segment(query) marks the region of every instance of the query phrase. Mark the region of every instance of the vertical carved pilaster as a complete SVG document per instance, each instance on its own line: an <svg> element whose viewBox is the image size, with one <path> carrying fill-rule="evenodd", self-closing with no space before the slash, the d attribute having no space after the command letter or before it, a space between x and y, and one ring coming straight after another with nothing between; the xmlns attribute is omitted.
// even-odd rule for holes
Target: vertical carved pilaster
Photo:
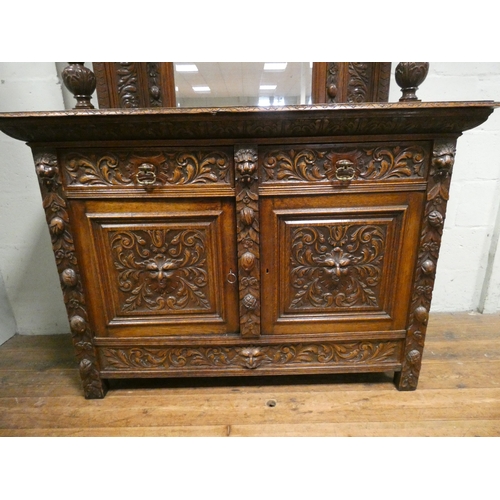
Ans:
<svg viewBox="0 0 500 500"><path fill-rule="evenodd" d="M339 86L339 74L340 70L338 62L331 62L327 64L326 86L327 96L327 102L334 103L339 102L337 98Z"/></svg>
<svg viewBox="0 0 500 500"><path fill-rule="evenodd" d="M395 377L395 383L399 390L416 390L421 366L422 356L436 272L436 268L442 236L452 171L455 155L455 141L450 139L435 142L428 180L426 203L416 266L413 291L402 371L397 373Z"/></svg>
<svg viewBox="0 0 500 500"><path fill-rule="evenodd" d="M162 95L160 81L159 67L159 63L155 62L146 62L147 68L148 85L149 105L152 107L162 107Z"/></svg>
<svg viewBox="0 0 500 500"><path fill-rule="evenodd" d="M353 102L365 102L369 101L369 87L371 72L372 69L370 63L356 62L350 62L348 66L347 95L346 101L350 103Z"/></svg>
<svg viewBox="0 0 500 500"><path fill-rule="evenodd" d="M119 107L126 108L140 108L139 81L137 63L123 62L119 62L115 64L116 75L118 76L117 83L117 91L119 98Z"/></svg>
<svg viewBox="0 0 500 500"><path fill-rule="evenodd" d="M240 306L240 332L243 337L254 337L260 335L260 279L259 220L258 186L257 167L257 152L254 147L243 147L236 148L235 152L237 231L239 288Z"/></svg>
<svg viewBox="0 0 500 500"><path fill-rule="evenodd" d="M36 170L39 180L47 222L51 234L52 244L68 316L85 395L87 399L103 398L107 389L105 381L101 380L97 367L96 354L92 339L93 335L90 329L83 290L73 239L67 206L61 183L61 173L55 152L51 151L35 151L34 156Z"/></svg>

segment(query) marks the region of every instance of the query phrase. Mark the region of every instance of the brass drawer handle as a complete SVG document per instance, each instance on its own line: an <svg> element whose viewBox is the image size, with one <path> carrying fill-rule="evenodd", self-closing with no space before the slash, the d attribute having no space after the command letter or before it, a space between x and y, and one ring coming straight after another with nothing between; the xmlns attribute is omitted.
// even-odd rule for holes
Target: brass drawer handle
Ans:
<svg viewBox="0 0 500 500"><path fill-rule="evenodd" d="M153 164L147 163L142 163L138 168L139 172L137 173L136 177L138 184L145 186L149 186L153 185L156 181L156 175L154 170L155 168Z"/></svg>
<svg viewBox="0 0 500 500"><path fill-rule="evenodd" d="M338 180L343 181L349 181L355 178L355 173L354 164L349 160L343 159L336 162L336 167L335 176Z"/></svg>

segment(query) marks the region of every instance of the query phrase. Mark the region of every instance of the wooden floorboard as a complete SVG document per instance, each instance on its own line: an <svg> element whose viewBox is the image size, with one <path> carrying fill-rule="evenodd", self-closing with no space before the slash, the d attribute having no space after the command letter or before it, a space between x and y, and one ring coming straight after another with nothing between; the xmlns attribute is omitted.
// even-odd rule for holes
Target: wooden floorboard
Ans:
<svg viewBox="0 0 500 500"><path fill-rule="evenodd" d="M15 336L0 347L0 436L349 436L500 436L500 315L456 314L433 314L430 319L419 386L416 392L399 392L394 387L391 373L379 374L263 378L112 381L112 387L105 399L88 401L83 398L69 335L37 336Z"/></svg>

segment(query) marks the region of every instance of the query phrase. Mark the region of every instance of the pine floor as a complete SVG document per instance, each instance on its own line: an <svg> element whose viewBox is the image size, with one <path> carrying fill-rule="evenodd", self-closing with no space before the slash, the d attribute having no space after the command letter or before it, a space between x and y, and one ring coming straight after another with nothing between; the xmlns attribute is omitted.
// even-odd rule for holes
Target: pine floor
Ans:
<svg viewBox="0 0 500 500"><path fill-rule="evenodd" d="M414 392L398 392L392 384L392 373L382 374L230 379L209 379L114 381L106 397L101 400L84 400L69 335L35 336L15 336L0 347L0 436L456 436L500 436L500 315L460 314L431 314L418 390Z"/></svg>

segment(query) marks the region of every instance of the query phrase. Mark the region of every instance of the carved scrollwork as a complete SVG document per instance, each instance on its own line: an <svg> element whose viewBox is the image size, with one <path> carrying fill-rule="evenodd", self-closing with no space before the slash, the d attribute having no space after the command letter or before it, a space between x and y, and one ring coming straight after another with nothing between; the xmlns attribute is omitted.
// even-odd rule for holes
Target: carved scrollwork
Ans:
<svg viewBox="0 0 500 500"><path fill-rule="evenodd" d="M252 148L241 147L235 151L236 189L237 231L240 310L240 330L242 336L258 336L260 332L260 285L259 216L257 169L257 152Z"/></svg>
<svg viewBox="0 0 500 500"><path fill-rule="evenodd" d="M152 348L139 347L125 348L104 347L100 349L104 369L109 371L143 369L178 371L185 371L201 367L208 369L221 370L235 368L242 368L253 370L260 368L285 368L296 364L317 366L319 367L327 365L380 364L397 362L400 349L398 342L384 341L363 341L344 343L309 343L285 344L239 347L241 346L203 346Z"/></svg>
<svg viewBox="0 0 500 500"><path fill-rule="evenodd" d="M117 87L120 103L120 107L125 108L140 108L140 101L138 91L138 76L137 63L123 62L117 62L115 65L116 74L118 78Z"/></svg>
<svg viewBox="0 0 500 500"><path fill-rule="evenodd" d="M144 155L128 151L114 153L92 152L87 154L77 153L68 153L64 156L63 161L68 185L75 186L134 186L144 173L140 170L145 165L150 165L150 171L154 173L155 184L164 185L210 184L215 183L227 184L231 182L228 172L231 162L228 155L224 152L206 150L188 151L179 150L175 151L162 150Z"/></svg>
<svg viewBox="0 0 500 500"><path fill-rule="evenodd" d="M96 362L96 353L92 342L93 334L89 324L86 304L77 261L66 200L63 192L59 168L56 155L51 152L35 150L34 157L37 173L39 177L40 185L47 222L50 230L54 254L61 280L61 284L76 353L80 369L80 373L86 398L103 398L106 391L106 384L100 378Z"/></svg>
<svg viewBox="0 0 500 500"><path fill-rule="evenodd" d="M375 308L379 306L380 281L382 277L387 227L382 225L341 224L333 225L300 227L293 230L291 242L291 261L290 282L293 290L289 309L338 309L358 307L370 307Z"/></svg>
<svg viewBox="0 0 500 500"><path fill-rule="evenodd" d="M292 148L283 150L269 150L264 153L262 163L264 182L318 182L334 180L338 177L337 171L342 161L349 161L353 169L353 178L360 181L367 180L396 180L408 178L423 179L426 173L427 164L426 159L428 155L426 145L381 146L377 145L355 149L345 147L328 148L312 147L301 149Z"/></svg>
<svg viewBox="0 0 500 500"><path fill-rule="evenodd" d="M351 62L348 66L348 72L349 76L347 94L347 102L365 102L368 100L370 75L371 73L370 63L356 62Z"/></svg>
<svg viewBox="0 0 500 500"><path fill-rule="evenodd" d="M435 142L428 180L427 197L416 267L414 285L410 310L409 325L405 349L405 360L402 371L396 375L396 383L400 389L409 390L416 389L421 366L421 362L435 278L436 269L443 230L455 153L455 141L449 140Z"/></svg>
<svg viewBox="0 0 500 500"><path fill-rule="evenodd" d="M177 311L182 309L197 310L207 310L211 308L208 293L208 271L206 249L206 234L204 230L185 230L157 228L150 230L131 230L109 231L109 239L121 300L121 308L122 312L141 311Z"/></svg>

